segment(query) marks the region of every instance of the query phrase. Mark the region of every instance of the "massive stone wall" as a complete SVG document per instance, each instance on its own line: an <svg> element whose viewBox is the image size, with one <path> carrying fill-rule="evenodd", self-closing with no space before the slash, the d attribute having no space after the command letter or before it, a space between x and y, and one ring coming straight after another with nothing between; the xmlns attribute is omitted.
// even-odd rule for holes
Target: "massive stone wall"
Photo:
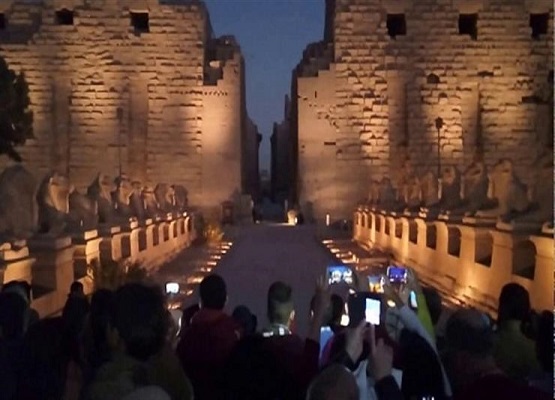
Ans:
<svg viewBox="0 0 555 400"><path fill-rule="evenodd" d="M242 97L243 62L238 45L227 46L225 59L220 57L226 44L216 43L218 49L211 49L214 43L208 14L202 2L187 0L172 1L150 0L47 0L33 4L27 0L13 0L0 4L6 26L0 32L1 54L12 68L24 71L29 82L32 107L35 117L34 130L36 135L21 150L26 165L39 176L55 168L68 175L78 188L85 188L99 171L114 176L121 170L146 184L158 182L174 182L187 187L192 205L201 205L207 198L216 203L230 197L235 190L241 190L241 134L243 114L241 107ZM214 170L220 168L214 158L223 154L227 180L218 182L217 191L213 186ZM225 137L218 150L214 150L213 139L219 136ZM218 65L209 65L214 59Z"/></svg>
<svg viewBox="0 0 555 400"><path fill-rule="evenodd" d="M369 180L388 176L397 182L404 158L408 156L418 175L422 175L429 170L436 172L438 164L438 135L434 120L441 116L444 124L439 134L441 165L455 165L462 169L478 153L482 153L488 166L503 156L514 160L519 176L527 183L531 183L533 173L530 167L543 149L548 149L552 131L552 116L553 6L547 1L499 0L406 0L393 2L384 0L328 0L327 7L325 41L309 46L296 70L293 96L298 99L296 125L292 128L298 136L298 165L301 203L318 203L316 209L347 217L354 204L367 196ZM330 159L317 168L309 161L325 154ZM318 185L310 186L309 181L335 186L324 193ZM325 88L328 94L315 96L318 87ZM325 151L333 144L334 151Z"/></svg>
<svg viewBox="0 0 555 400"><path fill-rule="evenodd" d="M288 96L285 96L284 117L280 123L274 123L271 139L271 173L272 195L275 201L281 202L286 200L290 184L290 164L291 160L290 143L290 127L291 123L290 119L291 107L291 103Z"/></svg>
<svg viewBox="0 0 555 400"><path fill-rule="evenodd" d="M245 192L256 198L260 195L259 157L259 148L262 136L259 132L257 125L249 118L247 120L247 125L245 132L246 137L244 143L245 147L243 153L244 157L243 164L244 184Z"/></svg>

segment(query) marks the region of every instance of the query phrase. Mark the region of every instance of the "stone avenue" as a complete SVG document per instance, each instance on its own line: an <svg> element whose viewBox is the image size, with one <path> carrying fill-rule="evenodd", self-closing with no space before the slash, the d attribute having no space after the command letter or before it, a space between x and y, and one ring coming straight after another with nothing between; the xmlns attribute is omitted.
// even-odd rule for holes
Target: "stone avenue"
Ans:
<svg viewBox="0 0 555 400"><path fill-rule="evenodd" d="M265 306L268 287L276 280L281 280L293 286L299 332L305 332L310 300L313 293L317 277L324 274L327 266L338 261L316 237L316 229L312 226L292 226L276 224L262 224L243 227L236 231L230 251L224 255L213 272L220 274L227 282L229 298L227 308L230 313L236 305L246 305L258 316L259 325L267 324ZM161 282L175 279L186 282L188 277L199 274L197 259L191 259L189 253L195 249L187 249L166 266L161 269L155 279ZM196 291L190 298L190 303L198 299Z"/></svg>
<svg viewBox="0 0 555 400"><path fill-rule="evenodd" d="M195 0L1 0L0 5L0 55L5 78L2 102L19 109L0 109L0 284L23 279L35 287L33 305L43 317L60 311L72 280L80 280L89 294L95 286L93 265L139 264L150 272L164 265L175 273L194 253L174 257L205 233L204 228L229 222L244 225L267 199L287 207L280 215L292 213L305 227L254 225L240 229L219 268L230 286L230 306L246 302L264 322L263 298L270 282L280 278L293 284L302 328L314 280L332 257L313 236L326 221L354 223L353 238L362 245L392 252L397 260L415 267L445 291L459 294L488 309L495 309L500 288L509 281L519 282L532 292L532 304L551 309L553 302L553 3L546 0L322 0L323 38L307 46L292 74L282 122L273 124L271 174L259 172L260 133L247 112L245 56L237 39L231 35L215 36L206 3ZM188 276L202 266L181 271Z"/></svg>

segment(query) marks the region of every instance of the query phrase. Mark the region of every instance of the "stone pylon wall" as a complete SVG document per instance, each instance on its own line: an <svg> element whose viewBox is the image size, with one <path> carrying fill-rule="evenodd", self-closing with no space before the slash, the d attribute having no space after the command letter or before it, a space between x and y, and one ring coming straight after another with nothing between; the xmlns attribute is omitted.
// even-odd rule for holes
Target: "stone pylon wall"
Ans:
<svg viewBox="0 0 555 400"><path fill-rule="evenodd" d="M203 119L212 118L204 103L205 50L211 36L211 28L207 12L201 2L187 0L168 2L156 0L78 0L68 1L48 0L39 5L31 5L21 0L1 3L7 26L0 33L1 53L12 69L25 71L30 87L30 95L35 118L35 137L20 149L26 164L39 176L54 168L69 175L72 182L81 190L89 185L99 170L114 177L120 170L147 184L162 182L181 184L187 188L192 202L198 204L202 199ZM132 25L132 13L148 13L148 32L140 32ZM73 24L61 25L57 13L64 7L73 12ZM240 127L232 123L226 136L234 136L240 144ZM228 151L236 153L237 173L240 181L240 148L234 145ZM239 80L232 76L231 84L240 85ZM230 188L224 197L230 196L235 187ZM222 75L218 78L223 81L228 78ZM242 116L237 108L237 119Z"/></svg>
<svg viewBox="0 0 555 400"><path fill-rule="evenodd" d="M335 160L327 165L334 170L336 186L341 188L334 199L320 198L316 194L304 193L305 198L330 204L335 202L338 212L347 215L356 201L367 196L367 180L390 176L396 184L404 155L408 154L417 173L423 175L428 169L436 173L438 136L434 121L438 116L444 120L444 126L440 132L441 165L455 165L462 169L470 162L479 143L483 147L486 164L491 165L501 157L510 157L515 163L519 176L528 184L533 178L531 167L540 150L544 149L552 131L550 105L552 94L549 76L553 68L553 5L548 1L502 0L447 1L433 0L405 0L401 1L371 0L328 0L333 17L326 18L328 37L333 47L333 57L322 54L304 58L298 70L299 104L298 127L299 144L306 138L318 140L320 132L301 129L303 119L324 119L335 135ZM322 85L335 85L335 97L314 99L312 86L299 83L311 79L326 80ZM477 38L459 32L459 19L459 15L477 15ZM546 14L547 31L533 39L530 24L530 15ZM389 33L388 19L401 16L405 19L405 32L392 38ZM327 58L326 68L313 72L318 59ZM329 177L331 171L320 170L300 173L307 174ZM329 76L329 63L333 63L334 77ZM311 107L302 107L302 101L314 103ZM314 110L327 110L320 116ZM300 167L304 155L299 151Z"/></svg>

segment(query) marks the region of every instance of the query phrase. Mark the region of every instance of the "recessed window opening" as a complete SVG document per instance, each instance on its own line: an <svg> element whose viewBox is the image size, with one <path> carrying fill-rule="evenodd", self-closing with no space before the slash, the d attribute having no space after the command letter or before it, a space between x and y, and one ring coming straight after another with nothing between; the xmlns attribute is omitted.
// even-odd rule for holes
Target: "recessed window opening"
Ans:
<svg viewBox="0 0 555 400"><path fill-rule="evenodd" d="M56 11L56 23L59 25L74 25L74 14L73 10L63 9Z"/></svg>
<svg viewBox="0 0 555 400"><path fill-rule="evenodd" d="M432 73L427 76L427 83L430 84L439 84L440 82L440 77L435 74Z"/></svg>
<svg viewBox="0 0 555 400"><path fill-rule="evenodd" d="M472 40L477 40L477 26L478 14L460 14L458 23L459 27L459 35L469 35Z"/></svg>
<svg viewBox="0 0 555 400"><path fill-rule="evenodd" d="M149 33L149 16L148 12L131 12L130 15L131 21L131 25L134 27L135 33Z"/></svg>
<svg viewBox="0 0 555 400"><path fill-rule="evenodd" d="M544 13L540 14L530 14L530 26L532 30L532 39L539 40L541 35L545 35L548 33L549 17L549 13Z"/></svg>
<svg viewBox="0 0 555 400"><path fill-rule="evenodd" d="M6 17L4 13L0 13L0 30L5 30L7 26L6 19Z"/></svg>
<svg viewBox="0 0 555 400"><path fill-rule="evenodd" d="M404 14L387 14L387 28L389 36L394 39L398 36L402 35L406 35L406 22Z"/></svg>

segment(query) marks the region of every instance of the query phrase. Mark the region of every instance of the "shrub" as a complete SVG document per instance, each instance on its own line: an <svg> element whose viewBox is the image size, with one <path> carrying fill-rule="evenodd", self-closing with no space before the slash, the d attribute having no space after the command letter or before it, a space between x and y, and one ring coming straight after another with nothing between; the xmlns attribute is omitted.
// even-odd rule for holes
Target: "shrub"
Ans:
<svg viewBox="0 0 555 400"><path fill-rule="evenodd" d="M88 267L87 275L92 279L95 292L97 289L107 289L114 290L127 283L138 282L144 282L147 278L147 272L139 263L132 263L127 260L112 261L101 263L96 258Z"/></svg>
<svg viewBox="0 0 555 400"><path fill-rule="evenodd" d="M203 237L205 241L209 244L216 244L220 243L223 239L224 233L220 224L216 222L209 222L204 225L203 231Z"/></svg>

